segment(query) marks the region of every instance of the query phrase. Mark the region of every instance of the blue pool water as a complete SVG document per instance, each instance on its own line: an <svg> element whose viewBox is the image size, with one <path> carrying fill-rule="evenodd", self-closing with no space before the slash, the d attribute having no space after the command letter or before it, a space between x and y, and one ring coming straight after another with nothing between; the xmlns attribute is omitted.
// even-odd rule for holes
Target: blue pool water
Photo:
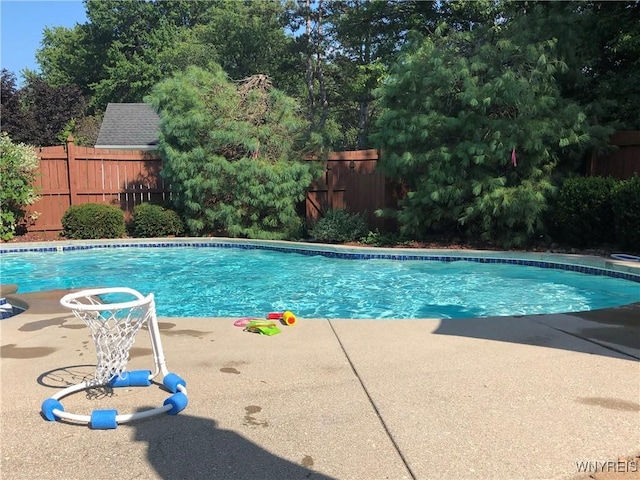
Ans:
<svg viewBox="0 0 640 480"><path fill-rule="evenodd" d="M621 305L640 301L640 284L622 279L526 266L461 261L449 262L410 260L398 261L382 259L356 260L258 249L165 247L161 248L118 248L56 252L35 252L2 254L2 283L18 283L20 293L54 289L129 286L145 294L155 293L158 315L167 317L192 316L264 317L267 312L289 310L304 318L456 318L582 311Z"/></svg>

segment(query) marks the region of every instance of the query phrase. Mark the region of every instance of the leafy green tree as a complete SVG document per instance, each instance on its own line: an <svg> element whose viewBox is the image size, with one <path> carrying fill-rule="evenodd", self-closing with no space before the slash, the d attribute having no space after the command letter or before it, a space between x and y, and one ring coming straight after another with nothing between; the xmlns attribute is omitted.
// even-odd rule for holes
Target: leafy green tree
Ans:
<svg viewBox="0 0 640 480"><path fill-rule="evenodd" d="M2 68L0 75L1 89L0 119L1 121L1 131L6 132L9 136L13 136L19 133L20 127L23 121L19 101L19 91L16 85L16 78L14 73Z"/></svg>
<svg viewBox="0 0 640 480"><path fill-rule="evenodd" d="M296 97L300 99L310 123L311 136L316 143L327 148L342 149L369 148L368 136L371 132L378 112L373 94L410 30L415 29L425 32L435 25L436 2L408 0L299 0L296 8L292 8L290 29L295 38L294 49L298 54L300 63L291 65L293 69L304 71L304 89L295 92Z"/></svg>
<svg viewBox="0 0 640 480"><path fill-rule="evenodd" d="M95 28L90 24L83 24L70 28L58 26L44 29L40 49L35 53L40 69L42 78L46 79L47 83L53 87L65 85L77 85L87 99L93 95L93 85L100 81L105 74L105 64L106 40L99 41L95 37Z"/></svg>
<svg viewBox="0 0 640 480"><path fill-rule="evenodd" d="M393 25L389 20L389 2L351 0L331 2L329 6L329 24L328 29L335 43L341 47L336 49L331 62L335 67L336 86L331 95L334 114L345 133L342 143L348 148L366 148L374 101L373 92L387 71L382 58L389 59L395 47L394 43L395 37L389 33Z"/></svg>
<svg viewBox="0 0 640 480"><path fill-rule="evenodd" d="M479 27L484 28L495 25L498 21L502 22L508 18L509 5L516 3L509 0L459 0L450 2L441 2L438 9L439 17L438 19L439 23L445 23L451 27L454 31L469 32ZM430 30L427 34L431 34L434 30Z"/></svg>
<svg viewBox="0 0 640 480"><path fill-rule="evenodd" d="M265 238L290 238L296 236L301 225L296 209L312 179L310 163L301 161L302 156L296 141L306 124L297 112L297 105L292 99L273 87L266 76L254 76L241 83L233 83L218 65L212 72L192 66L157 85L147 99L161 115L161 128L159 149L164 161L162 174L172 188L175 207L185 219L186 226L192 235L220 234L236 237Z"/></svg>
<svg viewBox="0 0 640 480"><path fill-rule="evenodd" d="M521 42L535 43L553 38L557 39L556 53L567 65L565 71L555 74L563 96L581 104L593 124L612 125L618 129L631 129L640 128L640 89L636 80L640 73L640 0L626 2L615 1L563 2L500 2L494 3L501 18L516 31Z"/></svg>
<svg viewBox="0 0 640 480"><path fill-rule="evenodd" d="M133 0L110 2L87 0L87 15L91 22L92 39L105 46L103 56L106 60L103 65L103 75L92 87L94 93L93 104L101 110L108 102L139 102L150 91L151 87L164 77L163 66L157 61L159 53L174 44L178 28L166 18L166 9L158 8L158 2L152 2ZM88 44L94 48L95 44Z"/></svg>
<svg viewBox="0 0 640 480"><path fill-rule="evenodd" d="M327 14L328 24L326 29L332 45L329 49L332 53L328 58L332 67L329 71L333 74L335 84L329 96L331 101L333 116L345 134L342 140L343 147L361 149L369 147L368 137L373 127L373 121L377 115L374 92L386 74L407 34L412 29L426 33L435 26L436 16L436 2L403 0L335 0L327 3Z"/></svg>
<svg viewBox="0 0 640 480"><path fill-rule="evenodd" d="M385 110L378 121L380 132L374 140L384 153L381 163L383 171L403 182L409 192L401 202L398 217L403 233L419 237L434 232L463 232L469 236L499 242L506 246L523 244L544 232L544 216L548 206L548 198L554 191L554 175L561 159L573 150L584 150L591 140L591 132L584 113L578 105L562 98L554 76L566 66L556 55L554 39L536 43L519 43L517 33L498 23L488 27L476 26L470 30L455 30L440 26L432 38L418 39L400 60L380 90L380 100Z"/></svg>
<svg viewBox="0 0 640 480"><path fill-rule="evenodd" d="M54 87L50 85L38 75L32 73L28 75L24 86L19 90L9 93L7 105L7 109L2 111L3 119L2 130L8 132L14 141L37 146L49 146L61 143L58 138L60 134L71 120L83 117L85 106L85 101L79 88L72 85L62 85ZM10 86L5 86L5 80L3 75L3 88L11 92Z"/></svg>
<svg viewBox="0 0 640 480"><path fill-rule="evenodd" d="M286 85L289 81L292 71L283 71L282 65L289 60L289 46L292 40L286 36L284 29L286 22L285 10L280 2L270 2L260 1L242 2L234 0L228 0L212 4L207 13L209 19L200 35L201 42L208 47L209 53L228 75L231 79L240 80L252 75L261 74L269 76L276 85Z"/></svg>
<svg viewBox="0 0 640 480"><path fill-rule="evenodd" d="M329 67L326 57L326 53L330 48L325 26L327 9L325 0L299 0L290 13L290 28L292 32L302 32L296 36L293 49L298 56L298 64L293 67L295 71L303 72L303 86L296 92L296 96L304 106L304 112L309 126L308 130L309 142L314 144L322 157L329 149L331 144L340 137L339 127L329 115L331 102L327 93L331 91L332 75L327 72Z"/></svg>
<svg viewBox="0 0 640 480"><path fill-rule="evenodd" d="M101 112L108 102L140 102L157 82L190 65L206 68L211 61L221 64L233 79L241 79L252 74L265 74L284 84L291 81L291 70L281 67L291 61L288 51L291 38L285 35L286 11L281 3L266 1L242 2L233 0L207 1L120 0L116 1L88 0L86 4L88 22L71 28L56 27L45 29L41 48L36 55L44 76L53 85L74 83L81 86L85 92L91 94L93 111Z"/></svg>
<svg viewBox="0 0 640 480"><path fill-rule="evenodd" d="M25 221L34 220L38 216L27 217L26 207L33 204L38 198L33 186L36 176L35 172L39 164L39 160L33 147L20 143L14 143L6 132L2 132L0 139L0 239L6 241L13 238L17 227Z"/></svg>
<svg viewBox="0 0 640 480"><path fill-rule="evenodd" d="M44 77L54 86L69 84L79 85L85 94L91 97L92 113L103 111L108 102L139 102L150 90L153 85L170 73L165 65L159 61L160 54L174 45L180 28L193 25L210 2L161 1L127 0L116 1L86 0L88 22L71 28L60 27L46 28L43 35L42 46L36 55Z"/></svg>
<svg viewBox="0 0 640 480"><path fill-rule="evenodd" d="M640 129L640 88L638 80L640 72L640 0L624 2L590 2L592 10L591 21L583 31L581 49L597 46L597 51L591 53L591 61L586 69L581 64L575 67L584 72L588 79L587 85L576 92L575 97L584 103L594 103L593 113L600 124L614 124L619 129Z"/></svg>
<svg viewBox="0 0 640 480"><path fill-rule="evenodd" d="M309 122L309 138L326 149L362 148L370 146L367 136L376 130L375 121L380 113L373 92L384 78L411 30L430 37L438 22L445 20L455 31L468 32L491 28L498 34L507 28L518 45L537 44L556 38L556 54L568 67L555 73L562 97L579 102L592 124L630 129L638 128L640 100L636 79L640 74L640 2L554 2L490 0L445 2L414 0L301 0L276 1L260 0L125 0L119 1L87 0L87 23L70 28L56 27L45 29L38 57L43 77L50 86L78 85L89 104L88 115L100 114L108 102L141 101L155 83L193 64L208 70L210 62L219 63L234 81L256 74L268 74L278 89L299 100ZM495 42L489 35L484 41Z"/></svg>
<svg viewBox="0 0 640 480"><path fill-rule="evenodd" d="M553 38L557 40L557 54L567 65L566 70L556 75L563 97L576 101L582 105L592 124L609 125L619 129L631 129L640 128L640 89L635 80L640 74L640 0L626 2L589 1L585 2L495 2L495 10L502 20L518 30L521 42L535 43ZM474 2L476 7L483 2Z"/></svg>

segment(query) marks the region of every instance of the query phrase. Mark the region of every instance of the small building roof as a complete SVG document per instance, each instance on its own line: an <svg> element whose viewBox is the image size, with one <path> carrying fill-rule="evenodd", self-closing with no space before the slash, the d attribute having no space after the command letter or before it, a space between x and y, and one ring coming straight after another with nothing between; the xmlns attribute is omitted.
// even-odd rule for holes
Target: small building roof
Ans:
<svg viewBox="0 0 640 480"><path fill-rule="evenodd" d="M143 103L108 103L96 142L95 148L150 150L157 148L159 137L160 118L149 104Z"/></svg>

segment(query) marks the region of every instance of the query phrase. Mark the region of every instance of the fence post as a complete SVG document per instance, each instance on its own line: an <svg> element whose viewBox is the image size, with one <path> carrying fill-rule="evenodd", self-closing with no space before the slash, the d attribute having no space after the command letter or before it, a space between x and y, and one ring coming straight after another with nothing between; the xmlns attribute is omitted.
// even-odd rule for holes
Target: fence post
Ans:
<svg viewBox="0 0 640 480"><path fill-rule="evenodd" d="M326 171L327 193L327 208L325 212L334 208L333 202L334 190L333 181L334 181L332 169L328 158L326 161Z"/></svg>
<svg viewBox="0 0 640 480"><path fill-rule="evenodd" d="M74 205L78 204L77 168L75 164L76 160L76 148L73 136L70 134L67 139L66 151L67 155L67 171L69 187L70 205Z"/></svg>

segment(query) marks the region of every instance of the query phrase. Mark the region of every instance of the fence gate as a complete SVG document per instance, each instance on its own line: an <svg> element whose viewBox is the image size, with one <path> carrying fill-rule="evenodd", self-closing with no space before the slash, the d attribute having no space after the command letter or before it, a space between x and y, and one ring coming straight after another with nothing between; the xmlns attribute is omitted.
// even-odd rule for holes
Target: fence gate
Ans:
<svg viewBox="0 0 640 480"><path fill-rule="evenodd" d="M387 207L387 180L381 173L375 172L379 156L377 150L361 150L359 151L336 152L329 154L323 174L320 178L313 182L307 192L306 199L306 215L307 223L310 227L330 209L345 209L351 212L365 214L369 226L372 230L377 229L384 230L389 228L389 221L375 215L375 210Z"/></svg>

